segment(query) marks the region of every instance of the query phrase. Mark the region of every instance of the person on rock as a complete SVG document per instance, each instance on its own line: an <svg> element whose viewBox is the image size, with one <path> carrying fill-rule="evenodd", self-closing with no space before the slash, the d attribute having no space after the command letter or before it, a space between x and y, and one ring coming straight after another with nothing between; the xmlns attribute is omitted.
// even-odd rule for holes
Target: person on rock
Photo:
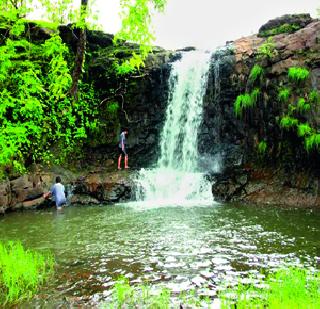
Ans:
<svg viewBox="0 0 320 309"><path fill-rule="evenodd" d="M62 206L66 204L66 200L65 189L64 185L61 184L61 177L59 176L56 177L56 182L51 188L49 192L43 194L43 196L45 199L51 197L49 196L53 196L56 206L58 210L62 209Z"/></svg>
<svg viewBox="0 0 320 309"><path fill-rule="evenodd" d="M128 155L126 152L125 146L126 142L126 135L128 135L128 130L125 130L121 132L119 140L118 148L119 152L118 163L118 170L121 170L121 164L122 156L124 156L124 168L127 169L129 168L128 163Z"/></svg>

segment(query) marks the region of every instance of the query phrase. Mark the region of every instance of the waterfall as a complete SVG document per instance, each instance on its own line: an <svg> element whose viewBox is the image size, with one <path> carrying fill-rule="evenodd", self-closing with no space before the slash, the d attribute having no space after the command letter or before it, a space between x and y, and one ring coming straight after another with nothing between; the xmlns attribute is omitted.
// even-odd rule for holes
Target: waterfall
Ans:
<svg viewBox="0 0 320 309"><path fill-rule="evenodd" d="M158 204L163 202L167 203L180 204L189 201L212 201L210 184L198 168L198 129L202 120L203 106L203 98L206 88L211 56L211 53L195 52L183 53L182 59L173 63L169 79L169 94L165 122L162 132L160 142L160 151L156 168L150 170L142 169L139 174L137 181L138 185L136 200L152 201Z"/></svg>

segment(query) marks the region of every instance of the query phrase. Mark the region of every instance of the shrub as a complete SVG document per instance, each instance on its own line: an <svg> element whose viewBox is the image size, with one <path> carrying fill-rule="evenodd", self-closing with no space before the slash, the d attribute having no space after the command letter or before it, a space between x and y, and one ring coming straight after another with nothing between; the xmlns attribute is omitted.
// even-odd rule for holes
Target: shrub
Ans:
<svg viewBox="0 0 320 309"><path fill-rule="evenodd" d="M293 127L294 126L298 125L298 120L295 118L291 117L287 115L283 117L282 118L280 122L280 126L285 129L289 129Z"/></svg>
<svg viewBox="0 0 320 309"><path fill-rule="evenodd" d="M291 67L290 69L289 67L288 76L289 80L290 80L293 82L299 83L305 81L309 76L309 71L305 68L295 67Z"/></svg>
<svg viewBox="0 0 320 309"><path fill-rule="evenodd" d="M116 102L110 102L107 107L107 112L111 114L115 114L119 108L119 104Z"/></svg>
<svg viewBox="0 0 320 309"><path fill-rule="evenodd" d="M292 33L300 29L302 27L296 24L288 24L286 23L284 24L274 28L263 31L260 34L259 32L259 36L264 37L276 35L284 33Z"/></svg>
<svg viewBox="0 0 320 309"><path fill-rule="evenodd" d="M252 68L250 72L249 79L251 82L255 82L257 79L262 77L263 73L264 72L262 67L256 64L255 64L253 68Z"/></svg>
<svg viewBox="0 0 320 309"><path fill-rule="evenodd" d="M288 102L288 101L290 97L291 92L290 89L286 88L282 88L279 92L278 94L278 98L280 102L284 103Z"/></svg>
<svg viewBox="0 0 320 309"><path fill-rule="evenodd" d="M9 242L5 244L0 243L0 303L15 303L22 299L29 298L35 294L40 285L46 281L53 272L54 260L50 254L43 254L28 250L25 249L20 242Z"/></svg>

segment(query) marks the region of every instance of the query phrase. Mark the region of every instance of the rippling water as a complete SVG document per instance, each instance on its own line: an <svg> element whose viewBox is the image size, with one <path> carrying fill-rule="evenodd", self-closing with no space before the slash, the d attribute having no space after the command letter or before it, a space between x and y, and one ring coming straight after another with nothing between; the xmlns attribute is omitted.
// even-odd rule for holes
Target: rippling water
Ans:
<svg viewBox="0 0 320 309"><path fill-rule="evenodd" d="M87 303L94 305L107 300L114 281L120 274L124 274L134 283L149 281L154 285L166 286L177 292L196 287L209 286L215 291L224 280L237 281L239 276L244 277L253 272L288 265L300 264L316 266L320 258L320 213L308 210L292 210L224 205L170 207L165 205L150 208L148 204L134 203L107 207L68 207L61 213L46 211L8 214L0 220L0 236L2 240L19 239L29 248L42 249L50 249L55 255L57 263L57 272L52 282L42 290L33 304L50 304L54 306L64 304L80 304Z"/></svg>

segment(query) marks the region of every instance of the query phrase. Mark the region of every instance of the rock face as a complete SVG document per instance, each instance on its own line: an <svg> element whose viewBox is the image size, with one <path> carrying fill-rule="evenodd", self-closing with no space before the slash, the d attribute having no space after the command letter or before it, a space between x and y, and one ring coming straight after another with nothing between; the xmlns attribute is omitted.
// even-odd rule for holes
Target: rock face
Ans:
<svg viewBox="0 0 320 309"><path fill-rule="evenodd" d="M282 34L271 36L274 43L274 53L271 57L263 59L259 58L259 48L266 40L255 35L234 41L231 48L214 55L214 59L220 59L220 71L211 70L211 78L207 95L207 104L205 112L204 129L211 133L212 139L201 132L200 139L205 147L199 146L205 157L208 151L220 158L220 175L215 174L213 188L213 193L217 200L224 201L239 201L260 204L278 204L297 207L320 207L319 199L320 155L316 150L308 153L305 149L303 139L298 137L296 129L286 130L280 128L280 117L287 113L288 105L280 103L278 97L279 89L287 87L307 98L305 94L312 89L320 90L319 68L320 58L320 46L319 42L320 24L319 20L311 20L309 15L287 16L271 21L261 28L265 30L276 25L289 22L288 17L293 22L299 21L302 28L290 34ZM242 117L235 117L234 104L236 96L253 88L248 78L251 69L257 62L264 70L263 82L260 86L261 93L255 107L244 110ZM310 73L310 78L306 84L293 87L288 80L288 71L289 67L307 67ZM309 122L315 129L320 127L320 111L316 104L312 106L312 112L299 115L298 118L301 123ZM266 151L262 156L258 151L258 145L261 140L265 141L268 146ZM217 73L220 77L219 96L214 99L215 94Z"/></svg>
<svg viewBox="0 0 320 309"><path fill-rule="evenodd" d="M142 167L149 166L155 161L157 154L157 147L159 143L160 134L164 121L168 92L168 80L171 67L170 63L180 57L180 52L171 52L155 47L153 53L146 59L146 66L129 76L117 76L113 68L115 59L120 62L128 57L134 51L139 52L138 45L124 43L119 46L113 46L113 36L97 31L88 31L88 48L90 55L86 59L88 65L85 81L93 85L95 92L99 94L101 101L99 109L99 122L101 126L100 131L89 137L88 141L83 147L83 155L77 164L81 169L92 165L105 166L108 159L116 160L118 155L118 149L117 145L121 129L127 128L129 132L127 140L127 150L129 154L129 163L131 167ZM60 34L63 40L75 51L77 40L68 27L60 27ZM119 106L116 116L112 118L107 110L109 102L116 102Z"/></svg>
<svg viewBox="0 0 320 309"><path fill-rule="evenodd" d="M134 178L134 172L124 171L118 171L114 172L102 170L98 171L80 172L73 172L60 168L54 168L48 172L39 169L31 173L22 176L12 181L3 182L0 186L0 213L5 213L6 211L22 209L34 209L46 207L54 207L54 203L49 200L45 200L42 196L44 192L47 192L55 181L56 176L61 176L63 185L65 185L68 197L68 203L73 204L82 204L86 205L97 204L110 204L116 202L131 200L133 196L133 190L134 184L132 179Z"/></svg>

